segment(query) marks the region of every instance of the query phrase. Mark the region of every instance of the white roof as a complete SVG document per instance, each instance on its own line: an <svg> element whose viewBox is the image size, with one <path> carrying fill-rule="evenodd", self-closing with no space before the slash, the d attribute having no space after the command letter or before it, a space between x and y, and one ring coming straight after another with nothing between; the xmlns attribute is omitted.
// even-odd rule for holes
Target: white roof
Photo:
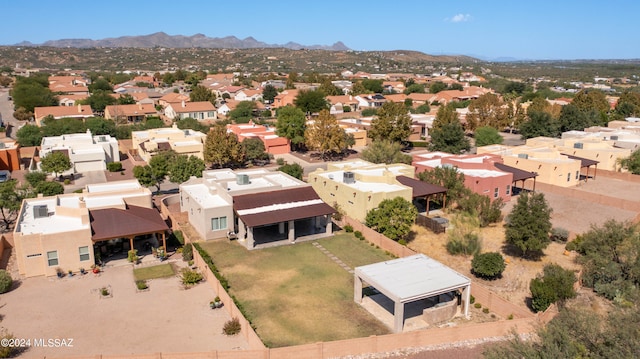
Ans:
<svg viewBox="0 0 640 359"><path fill-rule="evenodd" d="M208 188L205 184L195 184L193 185L182 185L181 190L186 192L190 198L192 198L199 203L201 207L206 208L220 207L232 205L229 203L219 195L215 194L211 194Z"/></svg>
<svg viewBox="0 0 640 359"><path fill-rule="evenodd" d="M89 209L99 208L106 207L116 207L124 204L124 200L123 200L122 196L100 196L98 197L87 197L83 200L85 200L86 208Z"/></svg>
<svg viewBox="0 0 640 359"><path fill-rule="evenodd" d="M345 184L343 179L344 175L344 171L331 171L318 174L323 177L331 180L335 182L343 183L345 185L363 192L372 192L376 193L385 192L392 192L401 191L409 188L402 185L396 184L390 184L382 182L366 182L357 180L353 183Z"/></svg>
<svg viewBox="0 0 640 359"><path fill-rule="evenodd" d="M415 255L388 261L372 264L355 268L355 275L395 301L404 302L409 302L449 292L470 285L470 280L463 275L435 260L422 254Z"/></svg>
<svg viewBox="0 0 640 359"><path fill-rule="evenodd" d="M246 209L237 211L238 215L242 216L245 215L255 214L274 211L286 209L297 208L315 205L325 203L320 199L313 199L315 200L310 200L294 202L274 204L260 207Z"/></svg>
<svg viewBox="0 0 640 359"><path fill-rule="evenodd" d="M41 200L25 201L24 206L24 212L20 221L18 231L25 235L32 234L44 234L57 233L90 228L88 223L82 224L82 220L80 216L74 217L57 215L55 212L57 201L56 197L51 197ZM37 205L46 205L48 210L49 215L45 217L35 218L33 207Z"/></svg>
<svg viewBox="0 0 640 359"><path fill-rule="evenodd" d="M86 187L88 192L91 193L114 192L142 188L137 180L126 180L122 181L118 181L99 184L90 184Z"/></svg>

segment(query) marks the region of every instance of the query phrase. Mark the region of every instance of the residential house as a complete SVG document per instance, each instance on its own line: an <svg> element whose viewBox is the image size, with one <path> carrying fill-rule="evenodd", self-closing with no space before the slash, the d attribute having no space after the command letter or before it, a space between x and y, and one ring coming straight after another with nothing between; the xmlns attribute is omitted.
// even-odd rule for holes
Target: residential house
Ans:
<svg viewBox="0 0 640 359"><path fill-rule="evenodd" d="M275 128L263 125L257 125L250 121L248 124L231 124L227 125L227 130L237 135L239 141L241 142L248 138L258 138L263 142L266 152L274 155L288 153L290 152L290 139L276 135Z"/></svg>
<svg viewBox="0 0 640 359"><path fill-rule="evenodd" d="M187 212L190 223L201 238L207 240L226 237L237 238L248 250L275 243L287 244L306 239L315 239L332 235L331 215L336 211L321 200L310 185L281 172L273 172L262 169L256 170L233 171L229 169L204 171L202 178L193 178L180 185L180 206L182 212Z"/></svg>
<svg viewBox="0 0 640 359"><path fill-rule="evenodd" d="M564 154L586 159L597 161L598 169L613 171L621 171L621 166L619 160L630 156L634 149L615 146L620 137L614 135L612 140L610 135L604 135L600 133L592 133L581 131L564 132L561 139L545 137L539 137L528 139L525 144L532 147L543 146L556 149Z"/></svg>
<svg viewBox="0 0 640 359"><path fill-rule="evenodd" d="M238 86L228 85L220 88L216 91L216 96L219 98L223 98L227 96L230 98L235 98L235 96L241 91L246 89L242 86Z"/></svg>
<svg viewBox="0 0 640 359"><path fill-rule="evenodd" d="M437 102L442 105L445 105L453 101L463 101L476 99L484 94L492 92L492 90L486 88L474 86L469 86L461 90L445 90L437 93L433 100Z"/></svg>
<svg viewBox="0 0 640 359"><path fill-rule="evenodd" d="M404 86L404 82L400 81L384 81L382 84L385 93L395 94L393 93L403 93L403 91L407 88Z"/></svg>
<svg viewBox="0 0 640 359"><path fill-rule="evenodd" d="M359 111L359 106L358 108L359 101L352 96L348 95L340 95L336 96L327 96L326 98L330 105L330 113L335 114L344 113L345 108L348 106L349 110L351 110L346 112L354 112Z"/></svg>
<svg viewBox="0 0 640 359"><path fill-rule="evenodd" d="M72 95L82 95L89 96L88 82L81 77L77 76L50 76L48 80L49 80L49 88L52 92L65 94Z"/></svg>
<svg viewBox="0 0 640 359"><path fill-rule="evenodd" d="M207 101L189 102L183 101L179 103L170 103L164 110L165 116L166 116L172 119L178 119L193 118L199 121L212 121L217 119L216 109L211 102Z"/></svg>
<svg viewBox="0 0 640 359"><path fill-rule="evenodd" d="M412 132L408 140L414 141L426 139L430 137L429 130L433 127L433 123L436 117L435 115L421 114L410 114L412 121Z"/></svg>
<svg viewBox="0 0 640 359"><path fill-rule="evenodd" d="M20 169L20 154L19 149L20 147L18 143L10 138L0 138L0 170L5 170L12 171Z"/></svg>
<svg viewBox="0 0 640 359"><path fill-rule="evenodd" d="M31 198L23 200L17 219L13 235L18 270L21 277L50 276L56 275L57 271L78 273L81 267L88 271L98 258L102 262L115 253L125 257L128 250L136 247L141 253L144 249L143 242L148 241L153 247L166 246L165 232L169 229L157 210L153 208L150 191L142 186L135 180L129 180L87 185L83 192L46 197Z"/></svg>
<svg viewBox="0 0 640 359"><path fill-rule="evenodd" d="M141 131L133 131L131 136L132 138L132 148L135 154L139 155L142 159L148 163L154 155L163 150L171 150L180 155L195 156L201 159L204 159L203 153L206 134L189 129L178 129L176 123L170 128L160 128Z"/></svg>
<svg viewBox="0 0 640 359"><path fill-rule="evenodd" d="M496 167L494 163L502 163L502 158L498 155L489 154L477 155L456 155L440 152L423 152L413 154L413 165L416 169L416 173L430 171L438 167L452 167L464 175L464 183L465 187L477 194L488 196L492 201L500 197L505 202L510 201L512 193L513 177L513 173L504 171Z"/></svg>
<svg viewBox="0 0 640 359"><path fill-rule="evenodd" d="M125 119L129 123L134 123L143 121L145 118L158 115L158 113L153 105L149 104L130 104L126 105L110 105L105 107L105 118L119 121Z"/></svg>
<svg viewBox="0 0 640 359"><path fill-rule="evenodd" d="M44 137L43 136L38 157L43 158L53 152L63 152L68 156L73 167L65 173L80 173L92 171L101 171L106 170L106 163L115 162L120 162L119 148L117 140L109 135L100 135L92 136L90 129L85 133L81 133L67 134L59 136ZM40 163L36 163L35 159L30 166L32 170L36 169L40 170Z"/></svg>
<svg viewBox="0 0 640 359"><path fill-rule="evenodd" d="M183 101L187 102L191 101L189 95L178 93L171 92L164 95L158 100L158 104L164 108L165 108L171 103L180 103Z"/></svg>
<svg viewBox="0 0 640 359"><path fill-rule="evenodd" d="M363 94L354 97L358 102L358 106L360 109L373 108L380 108L386 101L385 97L380 94Z"/></svg>
<svg viewBox="0 0 640 359"><path fill-rule="evenodd" d="M87 95L75 95L63 94L58 96L59 102L58 100L59 106L75 106L77 101L85 100L89 96Z"/></svg>
<svg viewBox="0 0 640 359"><path fill-rule="evenodd" d="M233 98L237 101L258 101L262 100L262 92L263 91L259 90L241 89L243 90L238 91Z"/></svg>
<svg viewBox="0 0 640 359"><path fill-rule="evenodd" d="M283 107L289 105L293 106L295 98L298 96L299 91L296 89L290 89L279 93L274 99L274 101L272 105L272 108L278 108Z"/></svg>
<svg viewBox="0 0 640 359"><path fill-rule="evenodd" d="M86 119L87 118L94 117L94 113L89 105L78 105L73 107L69 106L58 106L36 107L34 109L34 114L35 122L37 126L42 126L42 120L46 117L50 116L55 119L68 118Z"/></svg>

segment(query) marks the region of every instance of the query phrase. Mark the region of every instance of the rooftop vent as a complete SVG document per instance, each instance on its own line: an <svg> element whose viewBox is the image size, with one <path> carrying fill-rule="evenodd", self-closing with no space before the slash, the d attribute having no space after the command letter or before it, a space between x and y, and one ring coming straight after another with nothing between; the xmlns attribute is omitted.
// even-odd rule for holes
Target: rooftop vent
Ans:
<svg viewBox="0 0 640 359"><path fill-rule="evenodd" d="M104 136L99 136L99 141L102 142L106 142L106 137Z"/></svg>
<svg viewBox="0 0 640 359"><path fill-rule="evenodd" d="M616 141L619 140L619 136L615 135L611 135L613 136L610 136L610 140Z"/></svg>
<svg viewBox="0 0 640 359"><path fill-rule="evenodd" d="M518 154L518 158L527 159L528 159L529 155L528 157L528 154Z"/></svg>
<svg viewBox="0 0 640 359"><path fill-rule="evenodd" d="M349 171L345 171L343 175L343 182L347 184L351 184L355 183L355 176L354 172Z"/></svg>
<svg viewBox="0 0 640 359"><path fill-rule="evenodd" d="M48 217L48 210L47 205L35 205L34 207L33 205L33 210L34 218L41 218Z"/></svg>
<svg viewBox="0 0 640 359"><path fill-rule="evenodd" d="M578 149L583 149L583 143L579 142L575 142L577 143L574 143L573 148Z"/></svg>
<svg viewBox="0 0 640 359"><path fill-rule="evenodd" d="M250 175L244 174L238 174L236 177L236 183L239 185L246 185L250 183L249 176Z"/></svg>

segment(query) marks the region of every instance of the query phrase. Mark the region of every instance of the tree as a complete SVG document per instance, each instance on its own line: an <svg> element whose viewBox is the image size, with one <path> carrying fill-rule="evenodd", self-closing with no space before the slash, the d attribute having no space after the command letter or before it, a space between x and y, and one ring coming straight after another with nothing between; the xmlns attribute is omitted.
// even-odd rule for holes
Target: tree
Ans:
<svg viewBox="0 0 640 359"><path fill-rule="evenodd" d="M103 78L98 78L90 84L88 86L89 91L92 93L98 91L114 92L113 91L113 87L109 82L109 81Z"/></svg>
<svg viewBox="0 0 640 359"><path fill-rule="evenodd" d="M304 144L305 140L304 136L306 128L306 119L303 111L298 108L290 106L286 106L279 109L277 113L276 132L277 136L285 137L291 141L292 148L298 149Z"/></svg>
<svg viewBox="0 0 640 359"><path fill-rule="evenodd" d="M461 91L465 88L459 83L453 83L448 86L448 90L456 90Z"/></svg>
<svg viewBox="0 0 640 359"><path fill-rule="evenodd" d="M466 129L473 132L477 127L488 126L496 128L505 128L508 124L504 103L498 96L492 93L487 93L470 102L468 107L469 113L466 117Z"/></svg>
<svg viewBox="0 0 640 359"><path fill-rule="evenodd" d="M518 127L522 138L525 139L541 136L550 137L559 137L559 129L558 124L547 112L533 111L529 111L529 120L524 122Z"/></svg>
<svg viewBox="0 0 640 359"><path fill-rule="evenodd" d="M192 86L191 91L189 95L191 102L197 102L208 101L215 105L216 96L215 93L206 87L201 85L195 85L197 86Z"/></svg>
<svg viewBox="0 0 640 359"><path fill-rule="evenodd" d="M56 97L48 87L48 79L45 77L41 79L37 77L31 77L27 78L19 77L18 78L11 92L15 107L18 108L22 107L28 112L33 112L35 107L55 106L58 105L58 101Z"/></svg>
<svg viewBox="0 0 640 359"><path fill-rule="evenodd" d="M44 137L59 136L65 134L81 133L85 133L87 128L85 124L82 119L74 118L67 118L55 119L51 116L47 116L42 121L44 125L41 129Z"/></svg>
<svg viewBox="0 0 640 359"><path fill-rule="evenodd" d="M64 152L58 151L54 151L41 158L41 167L44 172L50 173L54 173L54 176L58 177L58 174L68 170L72 168L71 162L68 156Z"/></svg>
<svg viewBox="0 0 640 359"><path fill-rule="evenodd" d="M17 141L22 147L39 146L42 141L42 137L43 137L41 128L35 125L26 124L20 128L16 133L16 137Z"/></svg>
<svg viewBox="0 0 640 359"><path fill-rule="evenodd" d="M10 273L3 269L1 270L0 271L0 294L6 293L7 292L11 289L13 282L12 278L10 274ZM0 356L3 357L8 357L6 356Z"/></svg>
<svg viewBox="0 0 640 359"><path fill-rule="evenodd" d="M192 130L201 132L205 134L209 131L209 126L204 125L194 118L188 117L187 118L181 119L177 121L176 122L177 127L180 129L192 129Z"/></svg>
<svg viewBox="0 0 640 359"><path fill-rule="evenodd" d="M506 264L503 257L500 253L496 252L486 252L488 253L477 254L473 257L472 262L472 268L473 274L479 277L487 279L493 279L501 276L502 272L506 269Z"/></svg>
<svg viewBox="0 0 640 359"><path fill-rule="evenodd" d="M242 143L243 148L246 156L246 160L250 162L255 164L259 162L265 161L269 161L269 155L266 151L265 145L260 138L246 138Z"/></svg>
<svg viewBox="0 0 640 359"><path fill-rule="evenodd" d="M276 88L272 85L268 84L263 89L262 97L266 103L273 103L274 99L278 94L278 92Z"/></svg>
<svg viewBox="0 0 640 359"><path fill-rule="evenodd" d="M430 85L429 92L434 94L440 92L447 89L447 85L440 81L438 81Z"/></svg>
<svg viewBox="0 0 640 359"><path fill-rule="evenodd" d="M406 237L411 232L411 227L415 221L417 216L417 210L413 204L401 197L397 197L393 199L386 199L381 202L378 207L369 211L366 216L365 221L365 225L393 240L397 241Z"/></svg>
<svg viewBox="0 0 640 359"><path fill-rule="evenodd" d="M425 87L423 84L419 84L415 83L406 87L403 93L409 95L407 94L416 93L425 93Z"/></svg>
<svg viewBox="0 0 640 359"><path fill-rule="evenodd" d="M228 133L225 126L221 125L215 125L207 134L205 145L204 156L206 162L212 163L213 166L220 168L224 168L228 167L233 168L239 167L243 165L245 161L245 156L243 148L234 133Z"/></svg>
<svg viewBox="0 0 640 359"><path fill-rule="evenodd" d="M34 189L35 193L42 194L46 197L47 196L52 196L62 194L64 193L64 186L58 182L54 182L44 181L37 184Z"/></svg>
<svg viewBox="0 0 640 359"><path fill-rule="evenodd" d="M488 196L479 194L465 188L457 202L458 208L474 217L478 218L480 228L481 227L486 227L490 224L499 222L502 218L501 210L504 205L502 198L497 198L492 201Z"/></svg>
<svg viewBox="0 0 640 359"><path fill-rule="evenodd" d="M340 154L347 148L346 138L344 129L340 127L335 116L331 115L329 111L325 109L320 112L313 124L306 129L305 134L305 142L307 147L312 150L320 152L321 157L324 159L331 157L331 155Z"/></svg>
<svg viewBox="0 0 640 359"><path fill-rule="evenodd" d="M205 169L205 164L203 160L195 156L190 156L180 155L172 158L168 168L169 180L174 183L182 183L187 181L191 177L202 177L202 174Z"/></svg>
<svg viewBox="0 0 640 359"><path fill-rule="evenodd" d="M256 103L252 101L242 101L237 104L235 109L229 112L229 118L236 123L248 123L253 116L253 112L256 107Z"/></svg>
<svg viewBox="0 0 640 359"><path fill-rule="evenodd" d="M402 103L385 102L381 108L377 111L377 115L371 122L371 127L368 132L368 136L375 141L384 140L388 140L394 142L400 142L408 139L412 131L411 126L412 124L412 120L408 113L407 109Z"/></svg>
<svg viewBox="0 0 640 359"><path fill-rule="evenodd" d="M560 131L563 132L575 130L582 131L588 127L600 125L600 118L597 112L594 110L585 111L581 110L576 106L570 103L562 107L559 118Z"/></svg>
<svg viewBox="0 0 640 359"><path fill-rule="evenodd" d="M325 94L325 96L333 96L344 95L344 92L339 88L332 83L330 79L326 78L321 83L319 90Z"/></svg>
<svg viewBox="0 0 640 359"><path fill-rule="evenodd" d="M116 103L119 105L136 104L136 100L135 99L132 95L128 94L124 94L117 98Z"/></svg>
<svg viewBox="0 0 640 359"><path fill-rule="evenodd" d="M436 120L434 126L430 132L431 141L429 147L430 151L440 151L455 154L459 154L470 149L470 145L469 141L465 136L464 130L459 120L436 127L435 124Z"/></svg>
<svg viewBox="0 0 640 359"><path fill-rule="evenodd" d="M384 89L383 88L383 81L381 80L369 79L364 79L360 82L362 86L366 91L365 93L382 93Z"/></svg>
<svg viewBox="0 0 640 359"><path fill-rule="evenodd" d="M422 104L415 108L412 112L415 113L420 114L424 114L430 112L431 109L429 105L427 104Z"/></svg>
<svg viewBox="0 0 640 359"><path fill-rule="evenodd" d="M558 301L564 302L565 300L576 297L576 293L573 286L577 279L575 273L556 264L547 264L544 268L542 277L533 278L530 283L530 288L532 295L532 307L536 312L546 310L552 304Z"/></svg>
<svg viewBox="0 0 640 359"><path fill-rule="evenodd" d="M385 140L381 140L373 142L361 152L361 157L363 160L378 164L383 163L387 164L400 163L411 164L412 160L411 156L403 153L402 150L403 146L399 143Z"/></svg>
<svg viewBox="0 0 640 359"><path fill-rule="evenodd" d="M134 176L140 183L140 184L146 187L155 186L157 190L156 193L160 193L160 186L165 180L169 172L170 164L175 161L175 153L172 151L161 151L152 157L148 165L142 166L134 166L133 171Z"/></svg>
<svg viewBox="0 0 640 359"><path fill-rule="evenodd" d="M615 114L621 119L628 117L636 117L640 116L640 93L625 91L620 96L615 108Z"/></svg>
<svg viewBox="0 0 640 359"><path fill-rule="evenodd" d="M503 93L507 94L511 93L515 94L519 96L523 94L523 93L526 89L526 84L522 82L516 82L512 81L508 83L507 83L504 88Z"/></svg>
<svg viewBox="0 0 640 359"><path fill-rule="evenodd" d="M522 193L519 196L516 204L509 215L506 225L505 235L507 243L516 246L525 257L534 252L540 253L550 242L549 232L550 233L552 226L550 219L552 211L542 193Z"/></svg>
<svg viewBox="0 0 640 359"><path fill-rule="evenodd" d="M99 117L92 117L85 120L85 125L88 130L90 130L93 135L106 135L115 136L116 132L116 126L114 120L107 120L103 118Z"/></svg>
<svg viewBox="0 0 640 359"><path fill-rule="evenodd" d="M163 75L162 80L163 83L170 86L176 81L175 76L173 73L168 72Z"/></svg>
<svg viewBox="0 0 640 359"><path fill-rule="evenodd" d="M351 93L354 97L355 96L363 94L371 93L373 91L370 91L366 88L363 85L361 81L359 81L354 83L351 89Z"/></svg>
<svg viewBox="0 0 640 359"><path fill-rule="evenodd" d="M601 116L606 117L606 114L609 112L610 108L609 102L607 101L606 96L602 91L593 89L586 89L578 92L574 97L571 103L579 109L579 110L587 112L591 110L597 111Z"/></svg>
<svg viewBox="0 0 640 359"><path fill-rule="evenodd" d="M300 180L302 180L303 176L303 171L304 173L302 166L297 163L292 163L294 164L285 164L277 168L277 171L280 171Z"/></svg>
<svg viewBox="0 0 640 359"><path fill-rule="evenodd" d="M294 100L294 105L305 113L316 113L328 108L328 103L323 92L318 90L301 90L298 94Z"/></svg>
<svg viewBox="0 0 640 359"><path fill-rule="evenodd" d="M29 171L31 172L26 172L24 176L28 184L33 188L37 187L38 183L45 182L47 178L47 174L45 172L39 171Z"/></svg>
<svg viewBox="0 0 640 359"><path fill-rule="evenodd" d="M439 166L427 171L418 173L418 178L422 181L432 184L444 187L447 189L447 206L450 207L461 199L465 194L466 188L464 185L464 174L460 172L454 167L445 167Z"/></svg>
<svg viewBox="0 0 640 359"><path fill-rule="evenodd" d="M18 187L16 179L11 180L0 183L0 214L2 222L2 227L5 232L11 229L11 227L15 221L22 204L23 199L32 197L32 193L24 188Z"/></svg>
<svg viewBox="0 0 640 359"><path fill-rule="evenodd" d="M19 107L14 111L13 116L16 119L20 121L26 121L30 120L34 118L34 114L33 113L28 111L23 107Z"/></svg>
<svg viewBox="0 0 640 359"><path fill-rule="evenodd" d="M636 150L628 157L619 159L618 162L623 168L636 175L640 174L640 150Z"/></svg>
<svg viewBox="0 0 640 359"><path fill-rule="evenodd" d="M112 96L112 93L102 90L96 90L87 98L78 102L82 104L89 105L93 111L98 112L102 112L105 110L106 106L115 104L117 100Z"/></svg>
<svg viewBox="0 0 640 359"><path fill-rule="evenodd" d="M487 126L483 126L476 129L474 136L475 140L475 146L479 147L496 144L503 144L504 139L496 129L492 127Z"/></svg>

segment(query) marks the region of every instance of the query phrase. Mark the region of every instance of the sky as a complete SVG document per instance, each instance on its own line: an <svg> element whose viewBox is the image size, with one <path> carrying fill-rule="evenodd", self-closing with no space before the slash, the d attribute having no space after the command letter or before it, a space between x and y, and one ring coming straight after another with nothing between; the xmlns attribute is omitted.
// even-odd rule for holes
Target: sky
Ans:
<svg viewBox="0 0 640 359"><path fill-rule="evenodd" d="M0 45L12 45L25 41L39 44L49 40L76 38L99 39L124 36L145 35L161 31L171 35L189 36L200 33L210 37L235 36L242 39L248 37L270 44L283 44L291 41L306 45L330 45L340 40L352 50L415 50L430 54L468 55L484 59L511 58L522 60L568 59L640 59L640 27L638 23L640 0L538 0L532 1L510 0L413 0L385 1L329 0L315 1L299 0L263 1L251 0L237 1L183 0L179 1L115 0L104 1L42 0L3 1L0 28Z"/></svg>

